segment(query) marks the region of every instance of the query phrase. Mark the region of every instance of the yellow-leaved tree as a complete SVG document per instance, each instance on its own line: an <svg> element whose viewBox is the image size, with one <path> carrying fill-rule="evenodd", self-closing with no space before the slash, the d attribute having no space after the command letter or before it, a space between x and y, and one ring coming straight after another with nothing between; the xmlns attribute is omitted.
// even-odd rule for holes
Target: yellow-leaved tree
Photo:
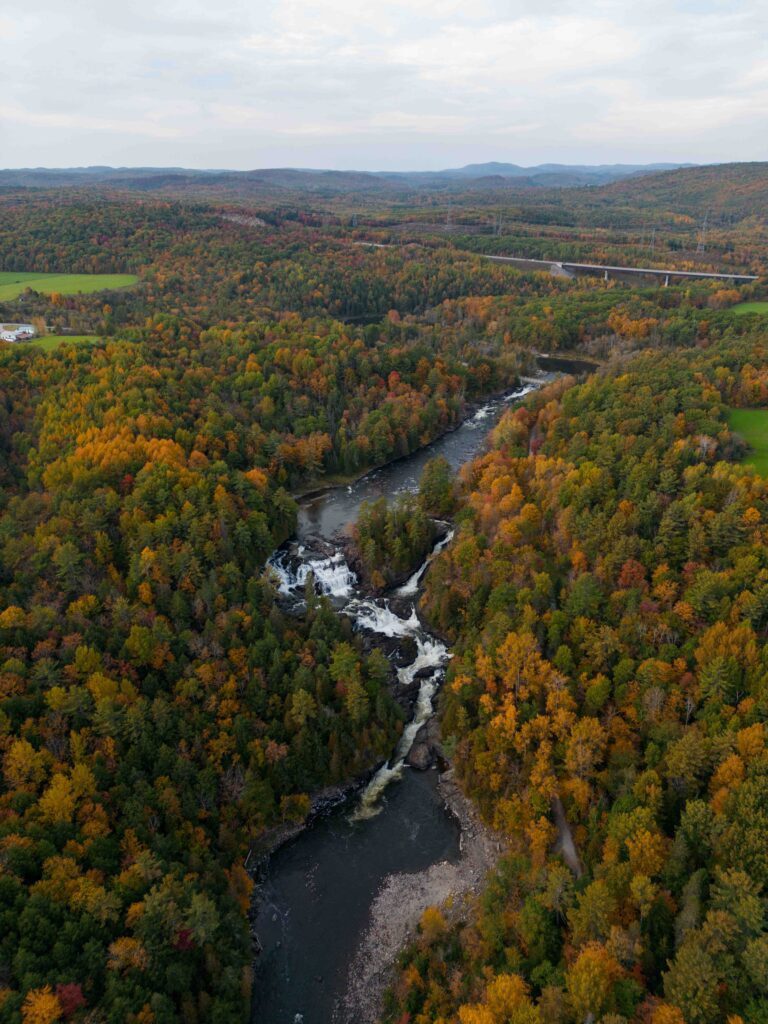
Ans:
<svg viewBox="0 0 768 1024"><path fill-rule="evenodd" d="M25 1024L53 1024L61 1019L62 1013L62 1006L49 985L38 989L31 990L27 995L22 1006L22 1019Z"/></svg>

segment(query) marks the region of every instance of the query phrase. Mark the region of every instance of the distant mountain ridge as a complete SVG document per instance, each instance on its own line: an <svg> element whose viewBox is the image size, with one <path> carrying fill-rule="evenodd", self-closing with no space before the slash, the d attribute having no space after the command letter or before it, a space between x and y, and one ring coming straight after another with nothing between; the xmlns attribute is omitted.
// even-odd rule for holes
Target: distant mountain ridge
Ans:
<svg viewBox="0 0 768 1024"><path fill-rule="evenodd" d="M380 172L287 168L267 168L248 171L140 167L134 168L90 167L58 169L38 168L0 170L0 189L6 191L21 188L97 188L217 202L230 198L264 201L293 201L302 193L316 202L341 196L353 199L367 195L383 202L405 200L420 193L444 196L448 203L461 196L463 202L493 203L548 204L559 209L562 190L569 190L569 202L583 209L604 207L661 210L701 219L708 213L717 218L768 217L768 162L745 162L707 165L572 165L544 164L529 168L507 163L489 162L438 171L404 172Z"/></svg>
<svg viewBox="0 0 768 1024"><path fill-rule="evenodd" d="M670 163L577 165L554 163L548 163L527 167L511 163L491 162L469 164L459 168L446 169L438 171L410 172L375 172L381 176L425 177L477 179L492 176L507 178L539 178L543 176L582 176L615 180L639 173L647 173L696 166L692 164Z"/></svg>
<svg viewBox="0 0 768 1024"><path fill-rule="evenodd" d="M501 188L570 187L607 184L631 177L696 165L686 164L631 164L593 165L544 164L531 167L492 161L436 171L380 171L328 170L308 168L267 168L242 171L222 169L190 169L179 167L121 167L99 166L64 168L25 168L0 170L0 187L56 187L98 184L129 188L145 189L222 184L249 184L277 188L320 188L331 191L359 190L390 191L396 188L454 188L458 187Z"/></svg>

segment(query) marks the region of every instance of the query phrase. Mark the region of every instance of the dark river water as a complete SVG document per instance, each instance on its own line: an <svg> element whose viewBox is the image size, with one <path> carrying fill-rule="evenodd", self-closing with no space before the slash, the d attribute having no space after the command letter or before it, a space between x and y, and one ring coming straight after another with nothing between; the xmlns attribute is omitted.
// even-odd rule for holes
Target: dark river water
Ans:
<svg viewBox="0 0 768 1024"><path fill-rule="evenodd" d="M255 930L263 950L256 961L252 1024L354 1024L339 1006L347 987L348 968L367 926L370 904L387 876L396 872L418 872L442 860L456 860L459 855L459 827L438 796L435 771L420 773L402 764L419 726L432 714L432 700L440 684L450 652L420 624L415 608L420 572L394 594L392 600L369 598L359 592L356 579L339 551L332 556L310 550L314 537L330 542L341 527L355 519L361 502L416 489L426 461L442 454L455 470L478 454L504 411L535 386L529 386L487 404L455 431L409 457L377 470L349 487L339 487L301 501L297 539L277 553L271 561L284 596L299 599L310 568L318 591L327 595L360 629L389 638L407 638L417 653L412 665L399 669L399 682L419 687L413 717L389 763L380 769L363 792L319 820L269 858L256 891Z"/></svg>
<svg viewBox="0 0 768 1024"><path fill-rule="evenodd" d="M350 486L336 488L303 500L300 505L298 531L300 538L310 535L318 535L331 541L335 533L346 524L355 520L361 503L385 496L389 498L405 491L416 491L426 462L438 455L445 457L453 469L457 470L481 451L488 433L498 422L502 414L510 405L511 399L507 397L487 403L457 429L411 455L373 471ZM526 392L533 389L528 385Z"/></svg>
<svg viewBox="0 0 768 1024"><path fill-rule="evenodd" d="M336 1006L346 989L347 972L368 919L370 904L383 879L391 873L420 871L441 860L455 860L459 854L459 834L456 822L446 813L435 790L435 772L408 772L389 787L381 814L362 822L351 822L349 807L344 807L317 821L311 828L272 857L269 874L261 892L262 903L256 930L265 948L257 972L253 1020L267 1024L294 1024L298 1016L306 1024L331 1024Z"/></svg>

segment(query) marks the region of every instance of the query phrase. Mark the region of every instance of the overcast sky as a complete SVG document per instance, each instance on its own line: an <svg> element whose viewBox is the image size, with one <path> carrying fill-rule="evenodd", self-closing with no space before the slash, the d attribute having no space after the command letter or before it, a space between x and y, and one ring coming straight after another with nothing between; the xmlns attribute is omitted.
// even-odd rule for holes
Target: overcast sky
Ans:
<svg viewBox="0 0 768 1024"><path fill-rule="evenodd" d="M8 0L0 17L0 166L72 166L93 164L252 168L284 165L370 169L434 169L493 159L523 164L678 161L709 162L768 158L768 2L762 0L255 0Z"/></svg>

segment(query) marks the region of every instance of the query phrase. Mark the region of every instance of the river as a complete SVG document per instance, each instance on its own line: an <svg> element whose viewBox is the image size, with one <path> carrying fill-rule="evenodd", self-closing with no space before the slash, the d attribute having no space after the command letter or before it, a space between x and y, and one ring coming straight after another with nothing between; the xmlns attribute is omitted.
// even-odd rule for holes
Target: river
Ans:
<svg viewBox="0 0 768 1024"><path fill-rule="evenodd" d="M262 950L256 961L252 1023L257 1024L355 1024L343 1002L350 984L349 971L369 922L371 905L387 879L398 872L420 872L441 861L456 862L460 855L460 827L438 793L436 771L421 772L405 768L404 761L418 729L433 713L433 700L451 653L419 620L415 605L424 566L390 597L373 599L360 592L357 581L334 542L338 531L356 518L361 502L416 489L426 461L440 454L456 469L477 455L506 408L537 387L531 384L486 404L457 429L410 456L372 472L350 486L334 488L301 500L296 538L270 559L285 600L301 601L308 572L312 572L317 590L325 595L362 630L387 640L404 661L396 643L406 644L412 660L398 669L399 684L418 687L412 718L388 764L378 770L363 791L332 812L317 819L296 838L271 855L256 888L254 926Z"/></svg>

